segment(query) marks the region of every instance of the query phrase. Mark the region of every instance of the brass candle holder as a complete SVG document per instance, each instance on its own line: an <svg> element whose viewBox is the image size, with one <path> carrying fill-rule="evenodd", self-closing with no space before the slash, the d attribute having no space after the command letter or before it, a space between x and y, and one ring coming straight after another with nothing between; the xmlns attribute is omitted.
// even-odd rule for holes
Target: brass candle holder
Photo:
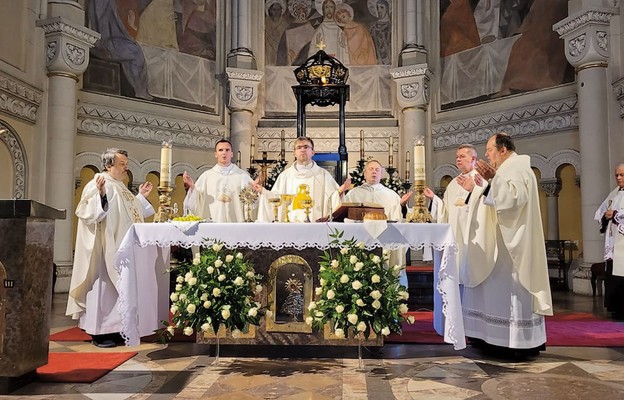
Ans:
<svg viewBox="0 0 624 400"><path fill-rule="evenodd" d="M160 186L157 188L159 195L159 205L158 210L154 218L154 222L160 223L169 221L173 218L175 213L173 208L171 205L171 193L173 190L173 188L166 186Z"/></svg>
<svg viewBox="0 0 624 400"><path fill-rule="evenodd" d="M406 222L425 223L432 221L432 217L426 205L427 202L424 194L425 184L425 180L416 180L413 187L414 193L414 206L412 210L406 215Z"/></svg>

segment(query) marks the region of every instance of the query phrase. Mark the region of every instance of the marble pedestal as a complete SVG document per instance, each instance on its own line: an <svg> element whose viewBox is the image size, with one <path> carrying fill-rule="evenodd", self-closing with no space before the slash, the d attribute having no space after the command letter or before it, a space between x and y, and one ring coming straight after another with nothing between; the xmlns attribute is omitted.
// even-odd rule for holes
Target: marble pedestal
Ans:
<svg viewBox="0 0 624 400"><path fill-rule="evenodd" d="M51 307L55 219L65 219L65 211L58 210L30 200L0 200L0 394L9 393L34 379L36 369L48 363L49 331L49 318Z"/></svg>

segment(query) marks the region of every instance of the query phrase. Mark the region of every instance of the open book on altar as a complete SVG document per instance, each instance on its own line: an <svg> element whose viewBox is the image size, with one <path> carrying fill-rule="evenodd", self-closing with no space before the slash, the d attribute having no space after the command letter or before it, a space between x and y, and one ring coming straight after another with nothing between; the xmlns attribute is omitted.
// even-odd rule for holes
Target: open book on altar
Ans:
<svg viewBox="0 0 624 400"><path fill-rule="evenodd" d="M384 207L376 203L364 202L344 202L332 212L332 220L336 222L344 222L345 217L346 218L353 220L361 221L366 213L384 213Z"/></svg>

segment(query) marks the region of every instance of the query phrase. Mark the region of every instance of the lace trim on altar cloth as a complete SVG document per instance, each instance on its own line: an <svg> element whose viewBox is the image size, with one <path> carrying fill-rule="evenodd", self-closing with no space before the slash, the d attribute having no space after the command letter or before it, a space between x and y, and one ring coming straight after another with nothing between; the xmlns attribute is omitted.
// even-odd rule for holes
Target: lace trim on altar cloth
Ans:
<svg viewBox="0 0 624 400"><path fill-rule="evenodd" d="M452 275L447 271L449 255L457 255L458 251L456 243L446 243L442 246L432 246L435 250L444 251L445 248L447 253L441 257L436 286L436 290L441 294L442 302L442 313L449 328L447 334L448 334L448 338L453 345L455 350L460 350L465 348L465 339L463 335L463 329L461 329L461 340L458 338L456 333L457 329L452 318L450 319L448 307L449 301L447 291L442 286L450 281L451 285L458 284L457 282L453 282Z"/></svg>
<svg viewBox="0 0 624 400"><path fill-rule="evenodd" d="M263 242L236 241L238 242L230 242L222 243L226 249L234 249L242 247L254 250L265 248L270 248L274 250L280 250L286 248L293 248L298 250L302 250L312 247L321 250L325 250L331 247L337 248L340 246L332 246L328 244L312 243L301 243L301 241L285 242L276 243L268 241ZM446 242L441 244L425 243L421 243L417 245L410 245L403 243L377 243L373 245L366 245L365 248L371 250L382 248L389 250L395 250L411 248L413 250L421 250L426 247L430 247L438 251L442 251L446 249L451 249L455 255L457 251L454 242ZM152 240L136 241L135 244L141 247L153 246L162 247L176 246L185 248L189 248L193 246L207 246L220 241L216 239L205 239L189 241L180 241L165 239L167 240Z"/></svg>
<svg viewBox="0 0 624 400"><path fill-rule="evenodd" d="M118 296L117 309L121 316L121 329L120 334L124 340L126 346L136 346L140 345L140 336L138 330L138 310L126 301L127 296ZM118 287L128 287L130 286L125 278L123 277L127 275L120 272L124 269L128 269L130 264L130 259L127 258L123 259L118 259L116 263L116 269L119 274L118 283Z"/></svg>

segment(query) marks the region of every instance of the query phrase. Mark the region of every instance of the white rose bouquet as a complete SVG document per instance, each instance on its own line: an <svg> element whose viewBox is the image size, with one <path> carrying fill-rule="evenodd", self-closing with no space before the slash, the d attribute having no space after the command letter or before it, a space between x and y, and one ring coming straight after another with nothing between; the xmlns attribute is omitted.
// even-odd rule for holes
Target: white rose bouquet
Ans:
<svg viewBox="0 0 624 400"><path fill-rule="evenodd" d="M308 307L307 323L320 330L326 323L330 323L336 336L348 338L350 330L354 335L363 334L367 340L372 330L375 334L386 336L393 332L402 333L402 321L413 322L413 317L404 316L408 312L407 301L409 296L406 288L399 283L400 266L388 266L388 253L385 249L381 255L375 254L366 249L363 243L358 243L353 239L342 239L343 232L335 231L332 235L332 247L321 256L319 278L320 286L315 289L316 299Z"/></svg>
<svg viewBox="0 0 624 400"><path fill-rule="evenodd" d="M170 295L172 322L163 321L165 339L170 339L176 329L182 329L184 334L189 336L195 333L210 331L217 332L222 324L232 332L237 331L247 333L250 325L259 325L261 316L265 315L266 309L254 299L264 289L260 282L262 276L255 273L253 267L240 252L225 249L219 242L204 247L201 252L195 255L192 262L179 265L176 269L178 273L175 289Z"/></svg>

